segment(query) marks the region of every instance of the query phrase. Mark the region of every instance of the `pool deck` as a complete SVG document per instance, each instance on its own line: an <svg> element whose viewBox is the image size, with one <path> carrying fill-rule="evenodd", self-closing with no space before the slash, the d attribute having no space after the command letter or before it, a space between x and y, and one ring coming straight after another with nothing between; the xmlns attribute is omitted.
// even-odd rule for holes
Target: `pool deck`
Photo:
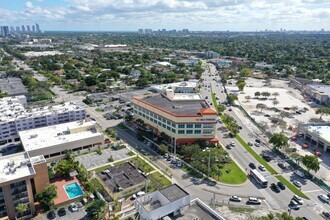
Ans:
<svg viewBox="0 0 330 220"><path fill-rule="evenodd" d="M57 197L54 201L54 205L57 206L62 205L75 200L81 197L79 197L72 199L69 198L63 186L71 183L78 182L79 185L81 185L77 178L75 177L72 178L62 179L52 182L53 185L57 186Z"/></svg>

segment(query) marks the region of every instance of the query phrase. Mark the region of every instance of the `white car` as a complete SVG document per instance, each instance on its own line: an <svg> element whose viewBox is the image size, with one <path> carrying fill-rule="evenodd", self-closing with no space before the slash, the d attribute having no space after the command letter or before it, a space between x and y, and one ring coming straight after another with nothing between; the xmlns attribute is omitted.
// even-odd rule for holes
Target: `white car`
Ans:
<svg viewBox="0 0 330 220"><path fill-rule="evenodd" d="M322 202L329 203L329 197L328 196L324 194L320 194L319 196L318 194L318 197Z"/></svg>
<svg viewBox="0 0 330 220"><path fill-rule="evenodd" d="M262 165L261 164L258 168L262 171L266 171L266 168Z"/></svg>
<svg viewBox="0 0 330 220"><path fill-rule="evenodd" d="M235 147L235 143L233 142L232 142L229 144L233 147Z"/></svg>
<svg viewBox="0 0 330 220"><path fill-rule="evenodd" d="M304 203L302 199L302 198L297 195L294 195L292 199L296 201L299 205L303 205Z"/></svg>
<svg viewBox="0 0 330 220"><path fill-rule="evenodd" d="M294 173L295 174L300 177L302 178L306 177L303 175L305 174L298 170L295 170Z"/></svg>
<svg viewBox="0 0 330 220"><path fill-rule="evenodd" d="M234 196L231 196L229 200L231 201L240 202L241 202L241 198L237 196L233 195Z"/></svg>
<svg viewBox="0 0 330 220"><path fill-rule="evenodd" d="M296 180L292 182L294 183L293 184L300 188L302 186L301 182L300 182Z"/></svg>
<svg viewBox="0 0 330 220"><path fill-rule="evenodd" d="M70 205L70 209L71 207L72 212L77 212L78 210L78 208L76 204L75 203L71 203Z"/></svg>

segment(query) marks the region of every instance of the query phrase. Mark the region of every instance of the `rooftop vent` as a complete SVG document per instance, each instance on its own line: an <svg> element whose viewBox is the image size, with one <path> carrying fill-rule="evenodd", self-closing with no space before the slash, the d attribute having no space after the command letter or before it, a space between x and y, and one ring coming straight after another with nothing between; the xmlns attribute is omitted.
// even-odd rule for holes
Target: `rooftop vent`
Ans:
<svg viewBox="0 0 330 220"><path fill-rule="evenodd" d="M173 106L173 109L181 109L183 107L181 106Z"/></svg>

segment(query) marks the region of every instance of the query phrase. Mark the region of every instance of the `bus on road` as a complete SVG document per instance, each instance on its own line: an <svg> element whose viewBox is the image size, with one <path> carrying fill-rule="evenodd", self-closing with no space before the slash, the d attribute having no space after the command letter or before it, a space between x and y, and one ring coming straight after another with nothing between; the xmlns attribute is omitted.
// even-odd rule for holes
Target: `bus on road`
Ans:
<svg viewBox="0 0 330 220"><path fill-rule="evenodd" d="M259 173L256 169L251 169L250 173L250 177L251 176L264 188L266 188L268 186L268 182L263 175Z"/></svg>

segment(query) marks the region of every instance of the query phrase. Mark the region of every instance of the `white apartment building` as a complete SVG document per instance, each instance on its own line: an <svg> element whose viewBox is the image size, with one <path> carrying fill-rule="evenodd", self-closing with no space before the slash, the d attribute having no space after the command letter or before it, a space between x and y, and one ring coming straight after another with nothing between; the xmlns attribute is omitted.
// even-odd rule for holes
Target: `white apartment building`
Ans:
<svg viewBox="0 0 330 220"><path fill-rule="evenodd" d="M8 97L0 99L0 144L4 144L10 142L19 141L18 131L21 131L36 128L52 125L59 124L72 121L76 121L85 119L86 115L86 110L73 102L68 102L60 105L50 106L45 106L45 107L29 109L25 107L26 99L21 96L17 97Z"/></svg>

